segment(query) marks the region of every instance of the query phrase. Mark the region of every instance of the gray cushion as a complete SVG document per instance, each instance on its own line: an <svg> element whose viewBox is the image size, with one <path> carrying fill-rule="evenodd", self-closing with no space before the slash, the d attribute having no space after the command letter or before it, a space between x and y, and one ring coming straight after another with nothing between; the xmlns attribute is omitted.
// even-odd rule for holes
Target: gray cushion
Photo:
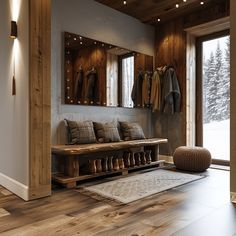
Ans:
<svg viewBox="0 0 236 236"><path fill-rule="evenodd" d="M80 122L68 120L66 119L67 126L68 132L68 140L69 144L81 144L92 143L96 143L96 137L94 132L93 125L92 121L86 121Z"/></svg>
<svg viewBox="0 0 236 236"><path fill-rule="evenodd" d="M124 141L131 140L145 139L145 135L144 135L142 127L137 123L124 122L120 122L120 126L123 137Z"/></svg>
<svg viewBox="0 0 236 236"><path fill-rule="evenodd" d="M116 123L102 123L94 122L94 127L97 139L100 142L116 142L121 141L120 138L120 136L117 127Z"/></svg>

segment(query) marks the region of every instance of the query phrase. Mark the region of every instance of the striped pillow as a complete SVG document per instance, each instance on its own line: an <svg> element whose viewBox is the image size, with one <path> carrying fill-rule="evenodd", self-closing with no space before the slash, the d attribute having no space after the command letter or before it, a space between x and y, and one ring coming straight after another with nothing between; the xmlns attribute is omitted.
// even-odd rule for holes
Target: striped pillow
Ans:
<svg viewBox="0 0 236 236"><path fill-rule="evenodd" d="M96 143L96 137L94 132L93 125L92 121L84 121L82 122L72 121L65 119L67 124L68 136L68 140L69 144L81 144L92 143Z"/></svg>
<svg viewBox="0 0 236 236"><path fill-rule="evenodd" d="M103 143L106 142L116 142L121 141L120 138L119 133L117 127L118 126L114 123L100 123L94 122L94 127L96 135L98 141Z"/></svg>
<svg viewBox="0 0 236 236"><path fill-rule="evenodd" d="M145 139L145 135L144 135L142 127L137 123L124 122L120 122L121 131L123 136L123 138L125 141L132 140Z"/></svg>

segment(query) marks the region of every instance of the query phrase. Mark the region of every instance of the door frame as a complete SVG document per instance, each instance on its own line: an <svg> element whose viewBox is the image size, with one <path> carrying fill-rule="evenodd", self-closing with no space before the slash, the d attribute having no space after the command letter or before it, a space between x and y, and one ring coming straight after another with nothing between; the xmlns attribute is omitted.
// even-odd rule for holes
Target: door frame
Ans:
<svg viewBox="0 0 236 236"><path fill-rule="evenodd" d="M203 146L203 122L202 101L202 94L203 96L202 87L202 43L205 41L211 40L216 38L225 36L229 35L230 37L230 32L228 28L227 30L225 30L210 34L199 37L196 38L196 99L196 145L199 146ZM225 165L229 165L230 161L217 159L212 159L212 163L216 164Z"/></svg>

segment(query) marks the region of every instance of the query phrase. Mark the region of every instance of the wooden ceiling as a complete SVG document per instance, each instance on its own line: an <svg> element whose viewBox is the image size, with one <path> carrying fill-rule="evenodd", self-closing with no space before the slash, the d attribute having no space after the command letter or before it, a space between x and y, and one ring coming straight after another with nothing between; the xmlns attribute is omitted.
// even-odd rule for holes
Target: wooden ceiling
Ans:
<svg viewBox="0 0 236 236"><path fill-rule="evenodd" d="M138 19L142 22L154 25L159 23L158 18L163 22L173 19L182 15L186 15L190 14L195 11L200 10L215 4L218 2L226 1L224 0L205 0L203 5L200 4L201 0L186 0L186 3L182 0L126 0L126 5L124 5L123 0L94 0L117 10L129 15ZM179 4L179 8L176 8L176 4Z"/></svg>

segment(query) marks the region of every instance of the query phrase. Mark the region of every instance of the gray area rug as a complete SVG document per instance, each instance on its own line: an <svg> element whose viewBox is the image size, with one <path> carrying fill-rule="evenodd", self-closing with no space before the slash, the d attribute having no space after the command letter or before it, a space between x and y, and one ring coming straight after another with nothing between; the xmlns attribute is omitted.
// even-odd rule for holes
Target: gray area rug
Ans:
<svg viewBox="0 0 236 236"><path fill-rule="evenodd" d="M129 203L143 198L152 195L175 187L203 178L203 176L182 173L166 170L158 169L160 170L151 171L146 173L142 173L127 177L107 182L100 184L93 185L88 187L84 187L84 191L85 190L98 194L106 198L112 199L122 203Z"/></svg>

